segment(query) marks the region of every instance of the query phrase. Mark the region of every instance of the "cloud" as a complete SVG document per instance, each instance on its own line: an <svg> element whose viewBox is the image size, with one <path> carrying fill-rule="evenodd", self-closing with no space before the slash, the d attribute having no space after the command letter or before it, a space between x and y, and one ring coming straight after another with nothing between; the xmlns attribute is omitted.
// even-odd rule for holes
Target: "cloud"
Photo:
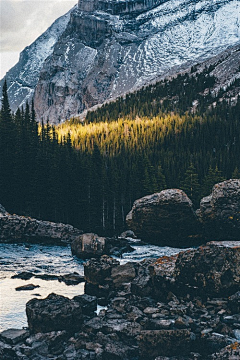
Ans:
<svg viewBox="0 0 240 360"><path fill-rule="evenodd" d="M49 27L57 18L65 13L78 2L75 0L0 0L0 30L1 34L0 49L1 52L18 52L24 49L28 45L29 45Z"/></svg>

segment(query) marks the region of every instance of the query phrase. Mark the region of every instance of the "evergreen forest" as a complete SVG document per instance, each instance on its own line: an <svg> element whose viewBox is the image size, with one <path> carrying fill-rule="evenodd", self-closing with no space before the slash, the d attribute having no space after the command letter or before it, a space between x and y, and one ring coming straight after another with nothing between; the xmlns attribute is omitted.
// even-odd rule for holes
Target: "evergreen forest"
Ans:
<svg viewBox="0 0 240 360"><path fill-rule="evenodd" d="M184 190L198 209L200 198L208 195L216 182L231 178L240 178L240 100L238 96L233 104L221 89L217 94L210 91L216 80L210 74L209 68L197 74L192 67L191 73L182 75L151 85L103 106L94 112L89 112L84 123L75 118L57 126L46 124L38 124L35 120L34 103L26 104L25 109L18 109L15 115L11 113L7 92L7 82L4 83L0 119L0 202L9 212L51 221L69 223L85 231L93 231L101 235L113 235L125 229L125 218L135 200L143 196L169 188L179 188ZM233 89L236 84L231 84Z"/></svg>

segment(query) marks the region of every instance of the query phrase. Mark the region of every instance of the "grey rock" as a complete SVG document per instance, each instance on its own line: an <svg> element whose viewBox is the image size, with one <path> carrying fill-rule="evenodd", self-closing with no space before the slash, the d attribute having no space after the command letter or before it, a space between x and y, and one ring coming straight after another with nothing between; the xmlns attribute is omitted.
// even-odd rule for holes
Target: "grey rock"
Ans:
<svg viewBox="0 0 240 360"><path fill-rule="evenodd" d="M202 336L202 344L204 347L206 353L214 353L219 351L226 346L234 343L236 339L234 339L222 334L216 333L212 332L214 333L208 333Z"/></svg>
<svg viewBox="0 0 240 360"><path fill-rule="evenodd" d="M7 214L0 215L0 242L33 242L38 242L59 244L63 244L70 243L81 235L82 231L72 226L67 224L57 223L46 221L37 220L29 217L20 216L16 215L12 215L5 213Z"/></svg>
<svg viewBox="0 0 240 360"><path fill-rule="evenodd" d="M5 341L9 344L13 344L14 345L26 339L29 335L29 331L21 329L9 329L0 333L0 338Z"/></svg>
<svg viewBox="0 0 240 360"><path fill-rule="evenodd" d="M74 240L71 244L71 246L72 254L84 259L94 257L99 257L104 254L105 246L105 239L104 237L100 237L96 234L92 233L84 233Z"/></svg>
<svg viewBox="0 0 240 360"><path fill-rule="evenodd" d="M240 345L237 341L235 344L232 344L227 346L218 352L210 356L210 359L215 360L220 360L218 359L225 360L239 360L240 356Z"/></svg>
<svg viewBox="0 0 240 360"><path fill-rule="evenodd" d="M234 337L238 340L236 341L240 342L240 329L234 329L233 331Z"/></svg>
<svg viewBox="0 0 240 360"><path fill-rule="evenodd" d="M158 245L179 246L179 247L196 242L194 235L196 236L199 226L192 206L192 202L182 190L174 189L168 189L155 194L149 195L135 201L133 205L132 209L126 218L127 224L136 234L141 239Z"/></svg>
<svg viewBox="0 0 240 360"><path fill-rule="evenodd" d="M0 342L0 355L2 360L19 360L18 356L17 355L15 350L10 345L5 343L1 341Z"/></svg>
<svg viewBox="0 0 240 360"><path fill-rule="evenodd" d="M126 263L126 264L115 267L112 268L111 275L112 280L115 287L115 288L119 288L125 283L131 282L134 279L136 275L136 264L132 263Z"/></svg>
<svg viewBox="0 0 240 360"><path fill-rule="evenodd" d="M80 306L81 304L82 311L84 315L93 315L93 314L97 309L97 297L88 295L87 294L83 294L83 295L76 296L72 299L75 301L79 302Z"/></svg>
<svg viewBox="0 0 240 360"><path fill-rule="evenodd" d="M101 284L102 286L105 282L106 278L110 278L111 277L111 273L113 268L119 265L119 261L116 260L106 255L104 255L98 260L92 259L88 261L88 262L84 264L84 270L85 280L89 283L96 285Z"/></svg>
<svg viewBox="0 0 240 360"><path fill-rule="evenodd" d="M153 292L152 282L152 278L150 275L150 274L149 270L147 266L140 266L137 273L137 276L132 280L131 285L131 292L136 295L139 296L149 296L154 293Z"/></svg>
<svg viewBox="0 0 240 360"><path fill-rule="evenodd" d="M26 271L22 272L18 274L12 276L11 278L14 279L18 279L27 280L31 279L34 275L34 274L30 272L24 272Z"/></svg>
<svg viewBox="0 0 240 360"><path fill-rule="evenodd" d="M26 305L26 311L28 323L31 332L35 333L40 332L48 332L58 330L65 330L69 332L75 331L81 328L82 322L82 311L80 303L62 296L52 293L47 298L39 300L35 298L29 301Z"/></svg>
<svg viewBox="0 0 240 360"><path fill-rule="evenodd" d="M177 355L181 353L183 355L190 351L191 343L191 335L188 330L182 329L184 330L150 330L142 331L138 339L142 359L143 358L153 359L160 355L166 356L170 356ZM173 343L175 345L172 347Z"/></svg>
<svg viewBox="0 0 240 360"><path fill-rule="evenodd" d="M80 283L85 281L83 276L79 275L79 274L74 272L74 273L67 274L59 276L58 275L58 280L63 282L67 285L76 285Z"/></svg>
<svg viewBox="0 0 240 360"><path fill-rule="evenodd" d="M17 291L28 291L33 290L40 287L39 285L29 284L21 286L20 286L15 289Z"/></svg>
<svg viewBox="0 0 240 360"><path fill-rule="evenodd" d="M208 295L215 296L213 295L223 296L230 295L239 289L240 277L240 243L236 244L228 244L211 242L207 245L191 250L182 252L178 255L174 271L174 276L180 292L186 291L204 296Z"/></svg>
<svg viewBox="0 0 240 360"><path fill-rule="evenodd" d="M159 308L149 307L148 307L143 310L144 314L149 315L151 315L159 312Z"/></svg>
<svg viewBox="0 0 240 360"><path fill-rule="evenodd" d="M214 185L211 194L201 200L200 207L198 214L204 228L206 238L209 240L240 240L240 219L239 215L240 211L240 179L231 179Z"/></svg>

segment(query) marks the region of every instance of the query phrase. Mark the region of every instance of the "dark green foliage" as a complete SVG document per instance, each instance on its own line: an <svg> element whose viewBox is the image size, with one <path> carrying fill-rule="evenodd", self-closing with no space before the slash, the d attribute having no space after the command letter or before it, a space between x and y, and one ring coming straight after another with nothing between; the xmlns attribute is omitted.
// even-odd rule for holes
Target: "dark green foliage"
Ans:
<svg viewBox="0 0 240 360"><path fill-rule="evenodd" d="M104 105L96 111L92 112L88 112L86 119L87 123L93 122L110 121L117 120L121 117L126 117L135 120L136 116L145 117L143 116L151 117L164 114L170 111L175 111L182 114L192 108L194 104L199 104L194 108L194 112L201 113L206 110L208 106L217 100L214 95L211 94L210 89L215 84L215 80L214 76L210 76L211 66L200 73L196 72L198 68L192 68L191 73L180 74L169 81L165 80L143 88L135 93L127 94L125 98L121 97L115 102L112 102ZM221 95L219 93L218 99Z"/></svg>
<svg viewBox="0 0 240 360"><path fill-rule="evenodd" d="M202 196L207 196L212 191L212 187L217 183L224 181L225 179L222 175L221 171L219 171L217 165L214 170L211 166L210 166L207 174L203 180L202 191Z"/></svg>
<svg viewBox="0 0 240 360"><path fill-rule="evenodd" d="M14 157L13 155L15 151L15 127L9 104L7 90L7 84L6 79L3 86L2 100L2 104L0 116L0 155L1 159L0 164L0 179L1 199L2 203L8 203L11 208L14 203L14 165Z"/></svg>
<svg viewBox="0 0 240 360"><path fill-rule="evenodd" d="M38 126L35 120L34 103L22 110L18 109L15 116L11 115L7 95L7 86L4 87L0 122L0 201L8 211L48 220L70 223L86 231L95 231L101 234L111 234L125 229L125 218L135 200L143 196L169 188L182 188L192 200L197 209L201 197L209 194L213 185L226 178L235 177L239 178L240 128L239 124L240 104L239 98L235 106L230 106L227 101L218 102L216 107L208 107L213 100L210 94L205 97L198 94L208 86L212 86L214 79L208 76L209 69L205 69L205 76L199 74L179 76L171 82L165 81L141 90L135 94L127 95L125 99L120 98L117 102L104 106L96 112L88 114L88 122L96 121L96 124L86 125L84 134L73 137L74 130L78 125L76 119L72 120L68 129L59 141L58 129L47 124L38 131ZM195 99L199 105L198 113L185 112ZM123 115L125 120L120 120L114 125L112 120L117 119ZM100 120L110 120L110 123L101 125ZM93 132L91 126L96 127Z"/></svg>
<svg viewBox="0 0 240 360"><path fill-rule="evenodd" d="M232 179L240 179L240 172L237 166L236 166L232 174Z"/></svg>
<svg viewBox="0 0 240 360"><path fill-rule="evenodd" d="M191 163L186 172L185 171L184 179L181 184L181 189L185 191L188 196L193 202L193 203L196 207L199 203L200 197L200 186L197 171L193 164Z"/></svg>

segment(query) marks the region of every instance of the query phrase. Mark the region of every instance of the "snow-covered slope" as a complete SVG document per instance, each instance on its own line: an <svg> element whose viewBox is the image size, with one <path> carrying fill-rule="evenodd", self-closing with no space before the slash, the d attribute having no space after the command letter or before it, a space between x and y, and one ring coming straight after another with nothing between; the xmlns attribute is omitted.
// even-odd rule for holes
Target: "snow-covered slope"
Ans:
<svg viewBox="0 0 240 360"><path fill-rule="evenodd" d="M45 60L53 51L54 46L63 32L65 30L70 18L70 14L72 10L71 9L68 13L59 18L38 38L29 46L22 51L20 55L19 62L7 72L6 76L8 84L8 94L12 110L14 111L19 107L24 106L27 100L31 100L37 83L39 78L39 74ZM3 78L0 82L0 92L2 92Z"/></svg>
<svg viewBox="0 0 240 360"><path fill-rule="evenodd" d="M85 6L83 1L79 1L79 9L73 12L68 27L60 40L55 46L53 54L45 61L35 95L38 116L55 122L80 113L85 109L139 87L166 73L173 67L187 63L190 65L217 54L240 40L240 2L236 0L213 0L197 1L181 0L155 1L158 5L153 8L153 2L149 3L150 10L146 10L146 1L142 11L118 12L111 6L118 1L89 1ZM110 7L107 11L102 11L103 3Z"/></svg>
<svg viewBox="0 0 240 360"><path fill-rule="evenodd" d="M48 119L52 122L57 122L81 113L88 108L140 87L169 72L173 68L185 67L207 59L218 54L230 46L240 42L240 0L234 0L101 0L79 0L79 5L71 14L69 22L66 29L58 39L50 56L44 61L34 95L38 119Z"/></svg>

